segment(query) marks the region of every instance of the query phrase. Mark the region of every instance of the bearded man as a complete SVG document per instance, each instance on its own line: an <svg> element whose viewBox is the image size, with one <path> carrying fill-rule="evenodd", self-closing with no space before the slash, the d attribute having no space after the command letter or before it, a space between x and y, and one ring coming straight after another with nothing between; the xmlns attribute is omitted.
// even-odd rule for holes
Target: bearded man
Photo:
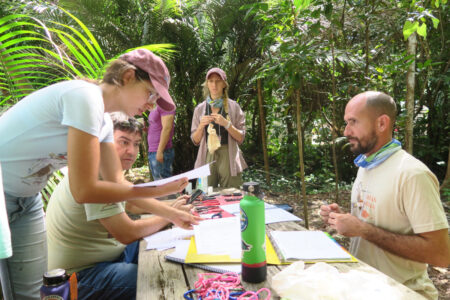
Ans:
<svg viewBox="0 0 450 300"><path fill-rule="evenodd" d="M340 234L351 238L350 251L353 255L429 299L438 299L438 293L427 273L427 264L446 268L450 263L450 243L448 233L448 222L439 195L439 183L434 174L421 162L401 148L401 143L392 137L397 110L394 100L385 93L370 91L359 94L350 100L346 106L344 119L346 123L344 134L350 143L350 150L358 156L355 160L355 164L360 167L353 185L351 199L351 213L344 213L336 203L321 206L320 213L323 220Z"/></svg>

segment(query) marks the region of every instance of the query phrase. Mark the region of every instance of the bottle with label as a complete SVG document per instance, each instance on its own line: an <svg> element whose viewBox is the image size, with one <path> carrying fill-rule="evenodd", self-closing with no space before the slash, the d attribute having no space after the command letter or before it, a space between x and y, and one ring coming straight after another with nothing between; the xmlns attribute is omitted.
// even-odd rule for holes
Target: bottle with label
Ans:
<svg viewBox="0 0 450 300"><path fill-rule="evenodd" d="M255 182L247 182L243 184L244 196L240 203L241 242L242 250L242 280L251 283L258 283L266 280L267 270L265 244L265 207L259 183Z"/></svg>
<svg viewBox="0 0 450 300"><path fill-rule="evenodd" d="M204 190L203 189L203 185L202 178L198 178L197 180L196 189Z"/></svg>
<svg viewBox="0 0 450 300"><path fill-rule="evenodd" d="M55 269L44 273L43 280L43 284L40 290L40 294L41 300L70 300L70 284L68 275L64 269Z"/></svg>
<svg viewBox="0 0 450 300"><path fill-rule="evenodd" d="M208 191L208 182L207 178L209 177L202 177L198 178L198 179L196 188L201 190L206 194Z"/></svg>

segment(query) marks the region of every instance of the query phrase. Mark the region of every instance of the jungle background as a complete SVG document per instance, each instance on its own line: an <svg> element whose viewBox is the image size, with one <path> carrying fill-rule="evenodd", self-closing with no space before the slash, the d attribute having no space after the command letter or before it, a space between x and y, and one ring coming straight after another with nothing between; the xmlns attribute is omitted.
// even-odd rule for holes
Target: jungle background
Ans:
<svg viewBox="0 0 450 300"><path fill-rule="evenodd" d="M246 114L246 138L241 148L249 167L243 174L245 181L258 181L263 185L268 201L290 204L309 228L326 229L318 218L317 212L320 202L337 202L349 208L349 190L357 170L343 134L344 127L343 116L346 103L353 95L366 90L379 90L389 94L397 101L399 112L394 134L404 148L426 164L438 178L443 205L448 216L450 203L449 170L450 54L449 5L446 0L378 0L99 0L23 1L0 0L0 114L33 91L59 81L77 78L100 78L108 61L131 49L144 46L161 56L169 68L172 78L170 91L177 105L174 145L175 151L174 175L193 168L197 149L189 139L193 110L202 99L202 85L208 68L219 66L227 72L230 97L238 102ZM429 272L440 292L441 300L450 298L448 269L429 267ZM145 145L143 145L133 172L139 177L149 178ZM57 173L43 193L48 196L59 179ZM348 240L337 237L344 245ZM146 124L146 114L140 118Z"/></svg>

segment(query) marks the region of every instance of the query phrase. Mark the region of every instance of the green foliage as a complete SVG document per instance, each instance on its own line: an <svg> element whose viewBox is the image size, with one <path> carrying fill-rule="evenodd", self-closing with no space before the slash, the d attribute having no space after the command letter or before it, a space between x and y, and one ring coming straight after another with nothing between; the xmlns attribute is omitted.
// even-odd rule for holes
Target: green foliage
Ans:
<svg viewBox="0 0 450 300"><path fill-rule="evenodd" d="M216 65L227 72L231 98L237 100L246 113L246 139L241 148L251 168L243 174L245 178L265 182L262 164L262 142L256 84L258 78L262 82L268 153L273 190L300 190L295 101L295 91L299 90L302 103L302 122L307 192L326 190L332 186L334 174L331 153L332 103L336 109L335 127L339 137L336 147L340 182L350 183L356 173L351 154L342 138L344 129L343 116L346 103L354 95L365 90L379 90L389 93L400 104L396 135L402 142L404 135L405 72L414 58L406 55L405 39L414 32L418 35L415 100L414 154L426 163L441 181L445 175L449 144L450 80L448 65L450 41L448 23L450 11L446 0L420 1L266 0L152 0L148 1L126 0L73 1L61 0L59 4L64 10L41 1L21 2L11 10L9 5L0 7L1 24L0 45L18 49L12 58L1 56L0 83L2 106L15 103L28 92L56 81L77 76L98 76L106 58L114 57L128 49L150 44L173 45L164 57L172 74L171 93L177 104L176 127L174 141L176 156L174 168L177 173L193 168L197 150L190 140L190 127L194 108L202 99L202 84L207 70ZM146 153L140 153L138 167L146 163ZM333 98L333 77L336 92ZM334 72L332 46L334 50Z"/></svg>
<svg viewBox="0 0 450 300"><path fill-rule="evenodd" d="M447 187L445 188L441 191L441 200L448 205L450 204L450 188Z"/></svg>
<svg viewBox="0 0 450 300"><path fill-rule="evenodd" d="M101 49L88 28L69 12L61 8L61 13L73 20L79 27L71 26L52 20L40 19L32 15L22 14L11 14L0 19L0 88L3 92L0 96L0 105L12 105L34 90L58 81L80 77L98 78L105 60Z"/></svg>
<svg viewBox="0 0 450 300"><path fill-rule="evenodd" d="M291 175L286 175L283 169L279 167L272 168L270 173L271 183L269 186L266 182L265 173L261 165L252 165L242 173L244 182L251 181L259 182L263 190L269 193L278 194L286 193L291 194L297 194L301 189L301 182L299 177L297 174ZM305 177L307 194L328 193L334 191L333 177L333 173L328 174L316 173L312 173ZM352 186L344 182L343 181L338 188L348 190Z"/></svg>
<svg viewBox="0 0 450 300"><path fill-rule="evenodd" d="M425 39L427 36L427 25L426 23L427 19L431 19L434 29L438 29L439 19L432 15L431 11L425 7L422 1L413 1L407 5L409 5L411 9L409 16L403 27L403 33L405 42L409 37L409 36L415 32L417 32L417 34ZM439 8L440 1L433 1L432 6ZM444 5L447 1L446 0L442 2Z"/></svg>

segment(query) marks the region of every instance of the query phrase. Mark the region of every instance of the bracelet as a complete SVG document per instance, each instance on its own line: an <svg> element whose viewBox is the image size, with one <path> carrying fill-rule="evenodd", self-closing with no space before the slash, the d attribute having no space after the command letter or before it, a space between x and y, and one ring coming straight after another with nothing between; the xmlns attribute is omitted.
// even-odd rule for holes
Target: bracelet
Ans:
<svg viewBox="0 0 450 300"><path fill-rule="evenodd" d="M228 121L228 123L225 127L225 129L229 130L227 129L229 129L231 125L231 121Z"/></svg>

